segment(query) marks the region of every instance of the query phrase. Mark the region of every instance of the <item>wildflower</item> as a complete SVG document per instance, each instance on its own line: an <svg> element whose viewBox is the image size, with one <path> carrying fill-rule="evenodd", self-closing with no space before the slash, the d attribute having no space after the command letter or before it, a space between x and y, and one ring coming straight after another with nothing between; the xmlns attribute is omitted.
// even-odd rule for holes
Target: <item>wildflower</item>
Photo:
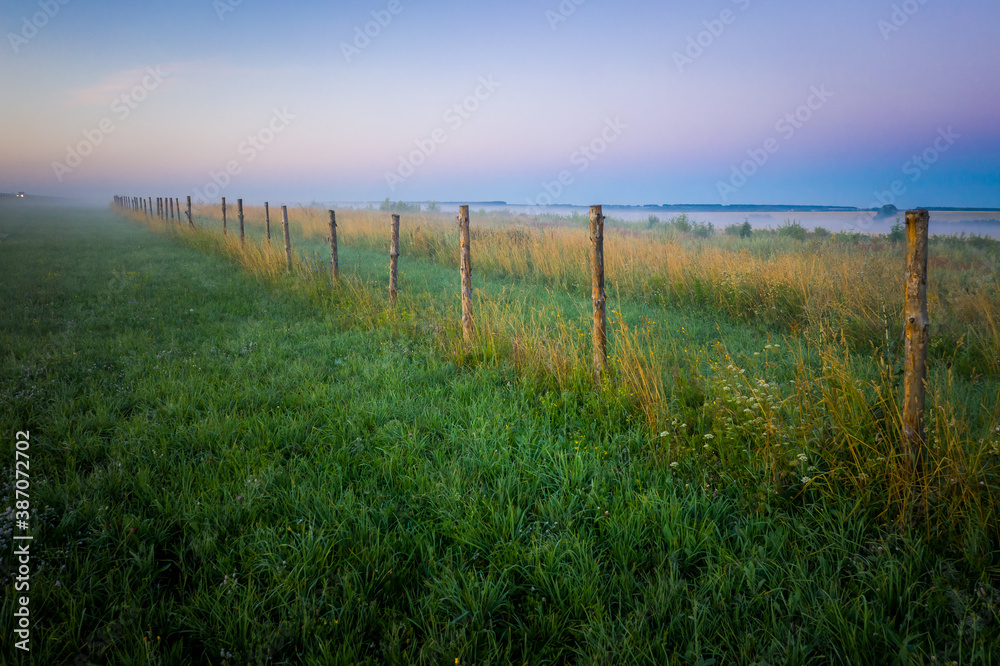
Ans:
<svg viewBox="0 0 1000 666"><path fill-rule="evenodd" d="M710 433L704 435L704 439L709 440L713 439L714 437L714 435Z"/></svg>
<svg viewBox="0 0 1000 666"><path fill-rule="evenodd" d="M662 431L659 435L660 439L661 438L668 436L668 431Z"/></svg>
<svg viewBox="0 0 1000 666"><path fill-rule="evenodd" d="M811 478L807 476L803 476L800 481L804 484L806 484L813 480Z"/></svg>
<svg viewBox="0 0 1000 666"><path fill-rule="evenodd" d="M673 468L677 468L679 464L679 463L675 461L670 463L670 467Z"/></svg>

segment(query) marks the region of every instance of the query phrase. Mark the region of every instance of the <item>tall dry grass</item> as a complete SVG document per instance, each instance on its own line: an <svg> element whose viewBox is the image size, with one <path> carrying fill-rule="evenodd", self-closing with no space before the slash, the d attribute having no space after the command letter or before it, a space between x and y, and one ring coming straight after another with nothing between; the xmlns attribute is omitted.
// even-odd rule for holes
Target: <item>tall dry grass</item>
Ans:
<svg viewBox="0 0 1000 666"><path fill-rule="evenodd" d="M779 238L752 243L722 236L710 239L629 229L609 228L604 239L607 283L626 297L664 305L690 305L711 309L737 321L781 327L792 333L820 327L842 331L848 343L877 346L901 331L903 247L878 241L862 244L839 243L834 237L821 242L778 243ZM934 336L965 358L969 373L1000 373L1000 263L995 255L935 246L932 254L928 295ZM551 226L527 215L473 214L473 269L495 276L530 280L582 293L589 288L589 230L567 226ZM445 213L404 214L400 242L402 255L427 259L448 266L457 266L458 244L455 221ZM338 210L338 240L345 245L381 251L389 245L389 214L378 210ZM289 212L293 234L320 239L328 234L327 212L300 206ZM218 220L221 216L218 207L198 207L199 216ZM246 208L247 219L260 226L263 208ZM272 232L280 243L280 220L272 208Z"/></svg>

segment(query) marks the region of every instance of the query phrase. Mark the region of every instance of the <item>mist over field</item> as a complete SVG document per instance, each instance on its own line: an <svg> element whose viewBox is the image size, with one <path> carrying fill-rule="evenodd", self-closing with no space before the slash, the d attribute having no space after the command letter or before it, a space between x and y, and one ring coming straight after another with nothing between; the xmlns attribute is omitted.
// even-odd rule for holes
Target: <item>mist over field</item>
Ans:
<svg viewBox="0 0 1000 666"><path fill-rule="evenodd" d="M682 0L578 0L301 2L5 0L0 11L0 657L2 665L601 664L997 664L1000 653L1000 13L1000 3L938 0Z"/></svg>

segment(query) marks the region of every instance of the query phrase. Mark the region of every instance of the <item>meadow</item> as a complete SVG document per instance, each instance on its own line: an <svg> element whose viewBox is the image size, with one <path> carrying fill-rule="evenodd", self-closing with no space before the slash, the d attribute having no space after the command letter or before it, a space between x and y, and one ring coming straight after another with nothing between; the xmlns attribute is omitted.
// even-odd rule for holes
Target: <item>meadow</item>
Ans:
<svg viewBox="0 0 1000 666"><path fill-rule="evenodd" d="M926 475L913 480L900 462L902 246L891 237L819 233L789 224L774 232L707 229L688 219L609 224L606 235L611 371L598 387L590 376L588 233L583 219L472 213L475 340L464 343L459 324L458 234L452 215L402 212L399 305L387 301L388 211L337 211L341 280L331 279L326 210L289 209L295 262L286 270L278 211L271 209L272 245L264 237L263 209L246 209L247 240L240 243L233 206L224 237L218 206L196 207L193 228L132 213L0 203L0 240L3 424L4 508L13 507L14 432L30 430L34 564L31 578L32 652L18 663L59 664L477 663L598 664L997 663L1000 652L1000 243L977 237L932 240ZM12 519L0 531L4 558L3 655L12 655Z"/></svg>

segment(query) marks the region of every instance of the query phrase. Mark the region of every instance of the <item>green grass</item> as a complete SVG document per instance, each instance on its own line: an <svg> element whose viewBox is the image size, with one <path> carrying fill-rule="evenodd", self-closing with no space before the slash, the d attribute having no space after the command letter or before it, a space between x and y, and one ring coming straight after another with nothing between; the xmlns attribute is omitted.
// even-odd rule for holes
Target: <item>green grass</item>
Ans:
<svg viewBox="0 0 1000 666"><path fill-rule="evenodd" d="M898 527L871 498L837 484L774 484L755 456L750 421L729 441L707 398L722 399L722 375L708 372L718 342L754 377L787 380L796 376L792 351L763 351L775 337L768 329L723 322L704 312L622 301L616 305L626 319L660 321L663 343L690 372L672 383L668 406L678 420L665 438L654 435L632 401L587 387L533 381L490 355L455 356L434 327L457 310L457 274L434 264L402 258L402 313L380 310L385 256L345 247L340 255L351 289L330 290L319 274L311 281L258 279L196 237L182 244L102 210L0 208L1 376L5 508L13 506L14 432L31 430L32 547L30 657L13 649L12 523L1 528L5 603L0 614L0 650L9 663L179 664L338 663L639 663L995 663L1000 644L1000 572L996 538L969 514L948 539ZM587 307L577 293L476 275L476 286L488 294L516 290L526 309L545 307L574 322ZM786 455L808 451L823 476L822 438L811 444L799 433ZM990 388L969 385L965 397L992 406ZM703 451L704 434L717 435L719 452ZM857 378L876 371L858 363Z"/></svg>

